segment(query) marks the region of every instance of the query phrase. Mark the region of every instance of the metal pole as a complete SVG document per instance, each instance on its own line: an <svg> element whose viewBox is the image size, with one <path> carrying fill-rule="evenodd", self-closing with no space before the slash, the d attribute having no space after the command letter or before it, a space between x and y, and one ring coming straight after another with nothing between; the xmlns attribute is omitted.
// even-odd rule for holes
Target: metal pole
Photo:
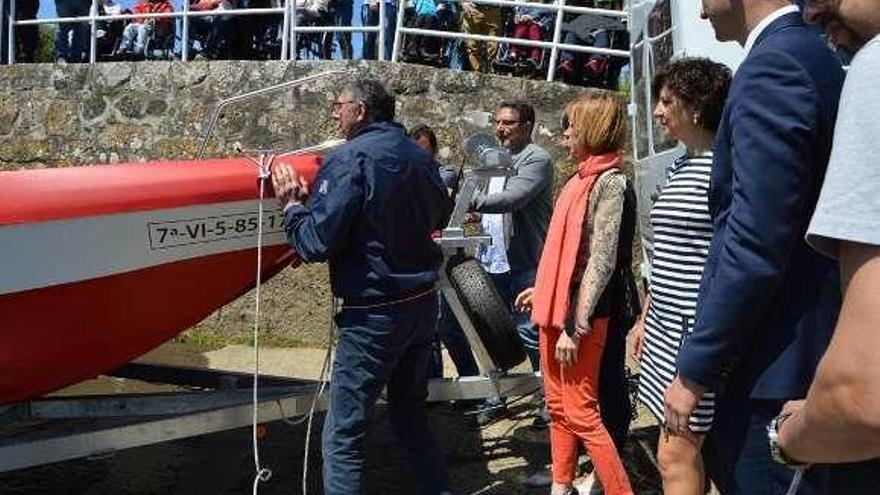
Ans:
<svg viewBox="0 0 880 495"><path fill-rule="evenodd" d="M403 23L405 8L401 8L398 4L395 34L393 43L392 56L391 62L397 62L399 58L400 45L402 41L402 34L400 30L403 26Z"/></svg>
<svg viewBox="0 0 880 495"><path fill-rule="evenodd" d="M564 14L565 0L558 0L558 2L562 8L558 9L556 15L556 19L554 27L553 44L547 69L547 81L550 82L554 81L555 77L555 68L559 50L558 46L560 42Z"/></svg>
<svg viewBox="0 0 880 495"><path fill-rule="evenodd" d="M5 25L7 20L2 18L0 18L0 40L2 40L5 32ZM0 0L0 17L2 17L2 13L6 10L3 8L5 4L5 0ZM2 54L0 54L0 58L2 58Z"/></svg>
<svg viewBox="0 0 880 495"><path fill-rule="evenodd" d="M92 0L90 11L90 37L89 58L89 62L92 64L96 62L97 54L97 28L98 0Z"/></svg>
<svg viewBox="0 0 880 495"><path fill-rule="evenodd" d="M384 48L385 40L385 13L386 9L385 0L379 0L379 20L378 25L379 29L378 36L378 60L383 61L385 60L385 52Z"/></svg>
<svg viewBox="0 0 880 495"><path fill-rule="evenodd" d="M646 108L650 109L651 98L650 83L653 73L652 67L653 49L653 44L646 41L643 51L643 73L644 84L646 89L645 96L647 100ZM645 119L647 123L647 134L649 155L655 154L655 148L653 124L653 112L649 110L645 112Z"/></svg>
<svg viewBox="0 0 880 495"><path fill-rule="evenodd" d="M316 74L266 87L219 101L214 108L209 118L206 120L207 124L203 126L200 134L202 138L197 155L197 159L201 159L206 148L207 143L210 136L222 110L228 105L252 98L261 95L273 93L282 89L298 86L316 80L326 77L345 74L346 71L338 70L334 70Z"/></svg>
<svg viewBox="0 0 880 495"><path fill-rule="evenodd" d="M190 19L189 16L189 0L182 0L183 4L182 9L183 13L182 22L182 28L181 41L182 45L181 50L181 59L184 63L189 60L189 23Z"/></svg>
<svg viewBox="0 0 880 495"><path fill-rule="evenodd" d="M282 61L289 60L290 46L290 10L291 0L284 0L284 10L282 22L282 33L281 37L282 39L281 54L280 56Z"/></svg>
<svg viewBox="0 0 880 495"><path fill-rule="evenodd" d="M8 23L9 27L7 35L8 37L8 47L7 45L8 53L7 62L10 66L15 63L15 39L14 34L15 32L16 0L7 0L10 2L9 7L9 14Z"/></svg>
<svg viewBox="0 0 880 495"><path fill-rule="evenodd" d="M298 22L296 10L296 4L293 0L289 0L291 4L290 11L290 60L296 61L297 58L299 58L299 48L296 42L296 26Z"/></svg>

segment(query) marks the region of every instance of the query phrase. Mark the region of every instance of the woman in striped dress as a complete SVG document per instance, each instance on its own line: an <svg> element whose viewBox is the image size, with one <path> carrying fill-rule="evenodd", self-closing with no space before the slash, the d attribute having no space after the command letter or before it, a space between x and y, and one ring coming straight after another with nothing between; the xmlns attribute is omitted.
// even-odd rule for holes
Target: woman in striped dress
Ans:
<svg viewBox="0 0 880 495"><path fill-rule="evenodd" d="M693 328L699 285L713 230L708 205L708 196L712 159L712 145L731 78L729 68L706 59L683 59L673 63L655 76L652 86L656 106L654 116L669 136L682 142L688 150L668 170L667 181L652 208L650 217L654 240L648 294L644 312L634 328L634 355L640 360L641 372L638 394L640 400L662 424L664 416L664 393L676 374L676 359L682 343ZM710 392L704 395L689 421L690 434L676 437L664 429L658 445L658 462L665 494L703 494L705 477L700 451L704 434L710 429L713 417L714 394Z"/></svg>

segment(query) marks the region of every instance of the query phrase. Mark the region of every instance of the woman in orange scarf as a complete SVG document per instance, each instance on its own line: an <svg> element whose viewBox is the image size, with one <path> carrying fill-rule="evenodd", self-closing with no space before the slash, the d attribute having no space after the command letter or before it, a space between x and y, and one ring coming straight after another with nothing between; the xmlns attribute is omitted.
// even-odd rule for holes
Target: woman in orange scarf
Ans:
<svg viewBox="0 0 880 495"><path fill-rule="evenodd" d="M538 269L535 288L524 290L517 298L517 306L522 310L532 310L532 319L540 328L541 365L548 409L551 419L552 495L569 495L578 493L572 484L575 475L578 443L583 441L606 495L631 494L632 490L620 458L610 436L601 421L598 403L600 363L609 323L607 300L603 295L616 266L619 235L627 181L620 169L621 155L627 136L626 114L623 102L617 94L593 90L565 107L564 134L571 158L579 163L577 172L567 182L556 203Z"/></svg>

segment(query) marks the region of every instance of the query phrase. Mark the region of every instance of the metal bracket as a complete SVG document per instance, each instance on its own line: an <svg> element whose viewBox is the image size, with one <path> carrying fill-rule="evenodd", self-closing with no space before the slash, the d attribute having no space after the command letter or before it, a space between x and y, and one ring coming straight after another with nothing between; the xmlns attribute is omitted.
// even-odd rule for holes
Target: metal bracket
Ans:
<svg viewBox="0 0 880 495"><path fill-rule="evenodd" d="M4 421L0 425L0 473L67 460L110 453L115 451L218 432L248 426L252 420L251 391L237 390L113 396L50 398L14 405L2 411ZM526 395L537 388L539 378L532 374L430 380L428 401L463 400L512 395ZM264 423L308 414L314 397L322 383L298 381L301 384L262 387L257 411L259 422ZM223 382L223 372L215 371L202 374L193 369L183 371L183 376L190 376L196 383ZM145 373L157 376L174 372L172 367L132 369L133 373ZM321 411L328 407L327 390L316 402L316 410ZM232 373L232 380L242 378L240 373Z"/></svg>
<svg viewBox="0 0 880 495"><path fill-rule="evenodd" d="M459 297L449 280L446 268L450 257L459 254L474 254L480 246L491 244L491 236L481 234L467 236L463 226L464 218L469 209L478 190L485 190L491 178L498 177L509 177L515 173L509 156L502 149L486 145L493 139L482 136L476 136L464 147L471 148L470 153L475 163L463 172L463 182L448 224L437 241L444 253L444 260L439 271L439 286L442 294L460 325L473 351L478 365L493 387L493 398L499 398L503 394L498 381L505 375L492 358L478 334L474 325L464 308Z"/></svg>

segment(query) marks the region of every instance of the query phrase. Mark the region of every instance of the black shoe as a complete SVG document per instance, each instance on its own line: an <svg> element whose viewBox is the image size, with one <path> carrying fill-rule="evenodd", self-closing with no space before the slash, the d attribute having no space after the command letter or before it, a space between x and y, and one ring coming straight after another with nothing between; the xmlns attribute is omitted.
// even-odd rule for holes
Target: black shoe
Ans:
<svg viewBox="0 0 880 495"><path fill-rule="evenodd" d="M550 417L540 414L536 416L531 425L531 427L535 429L542 430L548 428L550 423Z"/></svg>
<svg viewBox="0 0 880 495"><path fill-rule="evenodd" d="M477 399L467 399L463 400L455 400L452 405L452 408L454 411L458 411L466 413L471 413L475 414L483 408L484 401Z"/></svg>

